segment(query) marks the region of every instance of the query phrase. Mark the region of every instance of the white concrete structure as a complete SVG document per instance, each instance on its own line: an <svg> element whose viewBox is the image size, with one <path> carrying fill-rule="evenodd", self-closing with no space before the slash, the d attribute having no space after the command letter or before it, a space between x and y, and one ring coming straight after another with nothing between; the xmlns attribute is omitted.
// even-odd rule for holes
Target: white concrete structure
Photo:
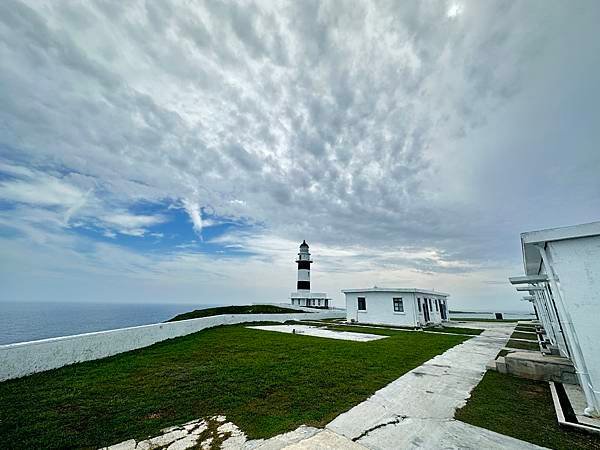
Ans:
<svg viewBox="0 0 600 450"><path fill-rule="evenodd" d="M369 342L386 338L389 336L343 331L329 330L325 328L307 325L263 325L259 326L248 326L248 328L292 334L296 334L317 337L341 340L346 340L358 342Z"/></svg>
<svg viewBox="0 0 600 450"><path fill-rule="evenodd" d="M382 288L374 287L363 289L350 289L342 290L346 298L346 313L347 321L352 321L360 323L381 324L416 327L424 326L430 324L439 324L448 319L447 298L449 294L429 290L409 288Z"/></svg>
<svg viewBox="0 0 600 450"><path fill-rule="evenodd" d="M525 276L513 277L509 279L512 284L521 286L521 291L526 290L531 294L525 300L532 300L539 318L550 342L562 356L570 358L574 365L588 404L586 414L600 417L600 221L587 224L523 233L521 238Z"/></svg>
<svg viewBox="0 0 600 450"><path fill-rule="evenodd" d="M346 314L342 311L333 311L329 310L310 313L269 314L243 314L223 315L172 322L161 323L76 335L4 345L0 345L0 381L16 378L34 373L57 368L74 363L93 360L148 346L164 340L186 335L216 326L258 321L284 322L290 320L302 320L334 318L343 318Z"/></svg>
<svg viewBox="0 0 600 450"><path fill-rule="evenodd" d="M298 257L296 261L298 268L297 291L290 294L291 305L315 308L328 308L331 299L327 297L327 293L315 293L310 291L310 266L313 262L309 251L309 247L304 239L299 248Z"/></svg>

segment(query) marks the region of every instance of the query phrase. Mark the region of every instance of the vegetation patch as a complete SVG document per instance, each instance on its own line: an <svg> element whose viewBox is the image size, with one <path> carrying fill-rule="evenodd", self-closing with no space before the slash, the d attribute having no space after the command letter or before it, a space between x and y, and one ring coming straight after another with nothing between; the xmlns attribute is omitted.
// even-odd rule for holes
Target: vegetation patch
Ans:
<svg viewBox="0 0 600 450"><path fill-rule="evenodd" d="M343 325L331 325L327 326L327 329L342 331L360 332L372 334L379 334L390 335L386 333L376 333L372 330L395 331L393 330L416 331L446 333L456 334L475 335L481 334L484 330L480 329L455 327L431 327L420 329L412 327L406 327L383 325L373 325L372 327L359 325ZM363 331L366 329L370 331Z"/></svg>
<svg viewBox="0 0 600 450"><path fill-rule="evenodd" d="M321 427L405 373L464 340L461 336L374 329L368 331L390 335L388 339L363 343L250 329L240 325L207 329L187 336L158 343L152 346L96 361L91 361L0 383L0 440L3 448L18 449L49 448L97 448L131 439L142 440L160 433L161 429L204 417L224 415L251 438L266 438L295 429L302 424Z"/></svg>
<svg viewBox="0 0 600 450"><path fill-rule="evenodd" d="M230 306L216 307L196 310L189 312L180 314L167 321L168 322L178 321L212 316L230 314L276 314L299 313L305 313L305 311L289 308L270 305L236 305Z"/></svg>
<svg viewBox="0 0 600 450"><path fill-rule="evenodd" d="M453 317L449 320L454 321L465 321L470 322L468 321L477 322L513 322L515 323L521 321L521 319L490 319L484 318L480 319L476 318L467 318Z"/></svg>
<svg viewBox="0 0 600 450"><path fill-rule="evenodd" d="M534 333L519 331L514 331L510 337L512 339L526 339L532 341L537 342L537 335Z"/></svg>
<svg viewBox="0 0 600 450"><path fill-rule="evenodd" d="M534 325L524 325L520 324L516 326L515 330L522 331L532 332L536 332L536 326Z"/></svg>
<svg viewBox="0 0 600 450"><path fill-rule="evenodd" d="M520 341L512 339L510 339L506 345L506 347L517 349L527 350L540 351L539 346L537 342L529 341Z"/></svg>
<svg viewBox="0 0 600 450"><path fill-rule="evenodd" d="M445 326L440 328L427 328L423 330L426 332L433 331L437 331L447 333L465 334L472 335L479 335L485 330L481 329L470 328L454 327L449 327Z"/></svg>
<svg viewBox="0 0 600 450"><path fill-rule="evenodd" d="M464 422L510 436L542 446L558 450L600 449L600 435L590 434L573 429L563 428L558 425L548 383L518 378L492 371L488 371L480 383L474 390L466 405L455 413L455 418Z"/></svg>

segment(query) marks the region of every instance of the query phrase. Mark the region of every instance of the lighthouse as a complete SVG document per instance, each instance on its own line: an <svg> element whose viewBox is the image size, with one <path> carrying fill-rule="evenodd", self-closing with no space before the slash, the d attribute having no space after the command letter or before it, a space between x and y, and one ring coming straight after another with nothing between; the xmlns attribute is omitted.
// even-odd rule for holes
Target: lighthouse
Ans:
<svg viewBox="0 0 600 450"><path fill-rule="evenodd" d="M309 246L304 239L300 246L298 255L298 259L296 261L298 268L297 284L297 288L298 292L310 292L310 266L312 263L311 256L309 252Z"/></svg>
<svg viewBox="0 0 600 450"><path fill-rule="evenodd" d="M326 293L319 293L311 292L310 273L312 261L309 250L309 246L304 239L299 248L299 252L296 260L297 268L297 277L296 292L293 292L290 297L292 305L307 307L328 309L329 307L330 298L328 298Z"/></svg>

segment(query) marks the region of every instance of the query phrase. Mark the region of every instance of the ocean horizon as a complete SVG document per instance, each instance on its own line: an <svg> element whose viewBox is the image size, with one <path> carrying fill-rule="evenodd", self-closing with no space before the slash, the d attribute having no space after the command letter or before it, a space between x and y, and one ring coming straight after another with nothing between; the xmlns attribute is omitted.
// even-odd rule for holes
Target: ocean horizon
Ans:
<svg viewBox="0 0 600 450"><path fill-rule="evenodd" d="M217 306L213 304L152 303L145 304L139 303L57 302L0 302L0 345L64 336L150 324L166 321L178 314L202 308Z"/></svg>

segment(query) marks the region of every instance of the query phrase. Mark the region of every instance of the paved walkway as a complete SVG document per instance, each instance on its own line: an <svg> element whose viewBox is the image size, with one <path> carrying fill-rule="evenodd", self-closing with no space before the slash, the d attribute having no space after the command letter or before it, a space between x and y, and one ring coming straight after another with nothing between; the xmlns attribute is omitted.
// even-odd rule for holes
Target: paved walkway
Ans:
<svg viewBox="0 0 600 450"><path fill-rule="evenodd" d="M468 327L487 329L483 333L435 357L404 375L376 393L369 399L334 419L326 428L370 449L428 448L519 449L532 449L540 447L487 430L469 425L453 419L455 410L463 406L470 395L471 390L478 384L485 372L486 363L494 357L507 341L514 328L514 324L477 323L471 322Z"/></svg>

